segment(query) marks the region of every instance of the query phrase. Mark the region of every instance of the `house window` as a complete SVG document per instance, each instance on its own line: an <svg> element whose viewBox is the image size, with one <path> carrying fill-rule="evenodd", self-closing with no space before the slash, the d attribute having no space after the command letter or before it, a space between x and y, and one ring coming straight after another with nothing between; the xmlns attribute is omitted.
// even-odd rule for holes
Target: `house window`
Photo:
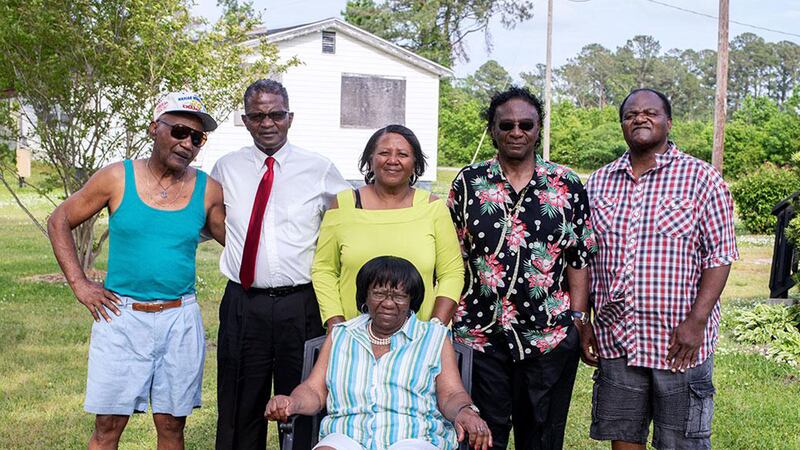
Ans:
<svg viewBox="0 0 800 450"><path fill-rule="evenodd" d="M245 113L244 109L243 104L241 109L234 111L233 116L234 122L234 126L240 127L244 127L245 125L241 117ZM275 73L267 76L266 78L282 83L282 73Z"/></svg>
<svg viewBox="0 0 800 450"><path fill-rule="evenodd" d="M322 31L322 53L335 54L336 42L336 33L332 31Z"/></svg>
<svg viewBox="0 0 800 450"><path fill-rule="evenodd" d="M372 129L381 127L391 124L405 124L406 83L404 79L354 74L343 74L341 84L341 106L340 114L341 128L367 128Z"/></svg>

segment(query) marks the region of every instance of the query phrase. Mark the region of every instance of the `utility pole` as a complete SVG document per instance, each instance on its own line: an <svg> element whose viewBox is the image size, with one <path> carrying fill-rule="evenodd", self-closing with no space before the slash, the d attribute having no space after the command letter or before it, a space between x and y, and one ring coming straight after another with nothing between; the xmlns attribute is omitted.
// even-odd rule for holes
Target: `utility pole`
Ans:
<svg viewBox="0 0 800 450"><path fill-rule="evenodd" d="M543 137L543 158L549 161L550 155L550 124L552 93L552 20L553 0L548 0L547 38L546 51L546 64L545 87L545 111Z"/></svg>
<svg viewBox="0 0 800 450"><path fill-rule="evenodd" d="M716 84L715 107L712 164L722 175L726 113L726 105L728 74L728 49L729 45L728 41L729 19L729 0L719 0L718 51L716 78Z"/></svg>

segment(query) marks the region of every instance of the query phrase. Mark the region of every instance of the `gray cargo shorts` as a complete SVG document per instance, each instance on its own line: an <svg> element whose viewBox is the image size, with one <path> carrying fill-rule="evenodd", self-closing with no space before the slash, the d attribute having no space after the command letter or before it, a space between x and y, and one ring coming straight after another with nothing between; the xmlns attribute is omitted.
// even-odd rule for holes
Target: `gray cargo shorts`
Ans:
<svg viewBox="0 0 800 450"><path fill-rule="evenodd" d="M594 383L590 437L599 440L618 440L643 444L647 443L650 421L655 425L652 446L660 450L675 449L710 449L711 426L713 414L713 397L715 389L712 383L713 355L700 365L683 373L664 370L628 366L625 357L613 359L600 359L598 368L593 375Z"/></svg>

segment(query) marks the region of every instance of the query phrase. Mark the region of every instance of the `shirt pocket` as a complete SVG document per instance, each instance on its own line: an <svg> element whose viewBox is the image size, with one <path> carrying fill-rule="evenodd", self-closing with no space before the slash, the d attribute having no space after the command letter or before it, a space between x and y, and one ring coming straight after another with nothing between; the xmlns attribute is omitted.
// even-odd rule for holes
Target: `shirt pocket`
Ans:
<svg viewBox="0 0 800 450"><path fill-rule="evenodd" d="M595 230L600 233L604 234L612 230L616 210L618 205L618 199L613 197L598 197L592 202L591 215L591 220Z"/></svg>
<svg viewBox="0 0 800 450"><path fill-rule="evenodd" d="M665 236L675 239L685 237L691 233L695 225L694 210L694 203L691 198L677 197L663 197L658 205L657 228L657 232Z"/></svg>

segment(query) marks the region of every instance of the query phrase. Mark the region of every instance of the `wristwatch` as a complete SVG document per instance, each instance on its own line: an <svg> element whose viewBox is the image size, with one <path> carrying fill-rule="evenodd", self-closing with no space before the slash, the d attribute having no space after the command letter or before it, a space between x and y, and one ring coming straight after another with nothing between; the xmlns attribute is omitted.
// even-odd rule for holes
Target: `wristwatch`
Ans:
<svg viewBox="0 0 800 450"><path fill-rule="evenodd" d="M581 325L586 325L589 321L589 314L585 312L577 311L572 311L571 316L573 320L575 320L579 321Z"/></svg>
<svg viewBox="0 0 800 450"><path fill-rule="evenodd" d="M437 317L433 317L428 321L431 323L432 323L443 326L443 322Z"/></svg>

